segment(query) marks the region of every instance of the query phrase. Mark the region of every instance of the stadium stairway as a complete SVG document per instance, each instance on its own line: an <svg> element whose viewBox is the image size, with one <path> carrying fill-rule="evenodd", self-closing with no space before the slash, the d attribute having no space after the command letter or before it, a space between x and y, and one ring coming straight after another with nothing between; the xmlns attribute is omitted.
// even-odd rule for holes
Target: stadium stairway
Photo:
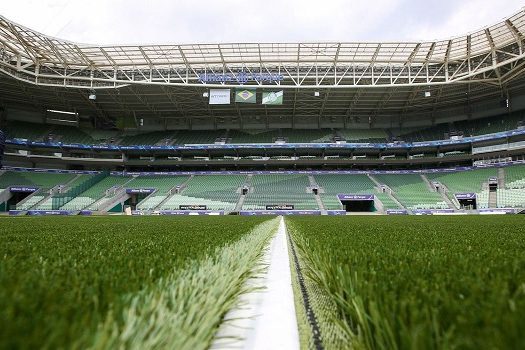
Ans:
<svg viewBox="0 0 525 350"><path fill-rule="evenodd" d="M72 183L75 183L82 175L79 174L74 177L64 184L60 184L55 186L49 190L45 193L40 190L34 193L23 201L17 204L17 209L24 210L28 210L37 209L44 203L52 201L52 197L58 193L62 193L67 192L70 188ZM40 196L37 201L37 197L32 196Z"/></svg>
<svg viewBox="0 0 525 350"><path fill-rule="evenodd" d="M458 206L454 204L446 194L440 186L440 190L436 190L435 186L433 186L427 176L423 174L419 175L427 185L428 189L432 192L436 192L440 194L443 200L448 206L450 209L454 209L454 211L458 211Z"/></svg>
<svg viewBox="0 0 525 350"><path fill-rule="evenodd" d="M318 206L321 211L321 214L326 215L327 213L327 211L325 207L323 202L320 197L319 192L316 194L314 196ZM311 188L315 188L319 189L320 187L315 180L315 179L312 175L308 175L308 177L310 184Z"/></svg>
<svg viewBox="0 0 525 350"><path fill-rule="evenodd" d="M378 190L378 191L382 191L381 190L384 185L387 189L385 193L398 207L399 208L404 209L409 211L407 212L413 213L408 209L393 195L393 191L387 186L382 184L370 174L366 175L375 183ZM383 207L383 212L385 209L383 205Z"/></svg>
<svg viewBox="0 0 525 350"><path fill-rule="evenodd" d="M376 194L374 201L374 205L378 213L383 214L385 213L385 209L383 204L381 200L379 199L377 195Z"/></svg>
<svg viewBox="0 0 525 350"><path fill-rule="evenodd" d="M237 203L234 210L235 211L237 212L242 210L242 207L246 198L246 195L243 195L241 189L241 194ZM252 185L252 179L253 175L252 174L248 174L246 178L245 182L243 186L248 188L248 193L249 193L251 189L253 192Z"/></svg>
<svg viewBox="0 0 525 350"><path fill-rule="evenodd" d="M505 172L504 168L498 168L497 176L498 178L498 189L504 189L505 187Z"/></svg>
<svg viewBox="0 0 525 350"><path fill-rule="evenodd" d="M106 212L112 209L118 204L123 204L126 200L130 198L130 196L126 191L126 185L134 179L132 176L128 181L118 186L114 193L111 193L101 198L87 207L88 210L93 210L101 212Z"/></svg>
<svg viewBox="0 0 525 350"><path fill-rule="evenodd" d="M168 194L158 205L153 208L153 210L158 210L163 207L164 204L170 200L173 196L177 194L177 192L173 190L177 187L175 186L169 190ZM190 175L179 187L179 194L184 191L184 190L187 186L188 182L194 177L194 175ZM154 194L153 192L152 195Z"/></svg>
<svg viewBox="0 0 525 350"><path fill-rule="evenodd" d="M420 176L426 185L429 191L432 192L436 192L436 191L435 187L431 184L427 177L424 174L420 174Z"/></svg>
<svg viewBox="0 0 525 350"><path fill-rule="evenodd" d="M489 191L488 194L488 204L489 208L496 208L498 207L497 198L497 192L495 191Z"/></svg>
<svg viewBox="0 0 525 350"><path fill-rule="evenodd" d="M53 194L58 192L60 185L58 185L50 189L40 189L30 195L23 200L16 204L17 210L30 210L37 207L42 203L52 196Z"/></svg>

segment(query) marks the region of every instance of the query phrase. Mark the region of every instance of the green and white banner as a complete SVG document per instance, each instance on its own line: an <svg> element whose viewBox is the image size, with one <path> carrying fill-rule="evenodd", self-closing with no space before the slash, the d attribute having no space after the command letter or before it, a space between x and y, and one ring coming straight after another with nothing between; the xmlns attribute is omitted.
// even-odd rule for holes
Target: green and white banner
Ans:
<svg viewBox="0 0 525 350"><path fill-rule="evenodd" d="M236 89L235 94L235 102L238 103L256 103L256 90L254 89Z"/></svg>
<svg viewBox="0 0 525 350"><path fill-rule="evenodd" d="M262 103L262 104L273 105L281 105L283 102L283 90L279 91L269 92L263 92Z"/></svg>

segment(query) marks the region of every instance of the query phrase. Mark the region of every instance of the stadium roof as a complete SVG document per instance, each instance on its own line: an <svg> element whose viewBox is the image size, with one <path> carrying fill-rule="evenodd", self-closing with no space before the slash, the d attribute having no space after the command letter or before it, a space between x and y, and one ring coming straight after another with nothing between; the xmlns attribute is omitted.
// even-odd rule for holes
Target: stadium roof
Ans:
<svg viewBox="0 0 525 350"><path fill-rule="evenodd" d="M517 13L499 23L469 34L446 40L429 42L381 43L244 43L222 44L98 46L70 42L41 34L0 16L0 72L11 77L0 84L0 91L19 90L26 94L33 90L32 98L35 105L50 105L38 96L50 92L39 87L57 87L52 94L57 95L50 103L76 109L98 110L100 114L114 115L133 112L160 117L173 116L216 116L236 114L242 117L239 108L232 107L215 110L202 100L202 90L211 87L238 87L247 86L290 89L286 104L273 110L280 116L321 115L349 116L353 113L376 116L408 114L411 110L431 112L445 105L467 100L473 101L499 96L522 88L524 60L525 7ZM79 89L99 90L96 95L103 97L96 102L103 104L106 96L108 106L95 105L84 97L72 98L71 94L80 95ZM267 107L253 106L250 115L268 115ZM314 99L303 89L319 89L324 93ZM423 91L432 91L432 99L420 99ZM12 80L31 84L19 85Z"/></svg>

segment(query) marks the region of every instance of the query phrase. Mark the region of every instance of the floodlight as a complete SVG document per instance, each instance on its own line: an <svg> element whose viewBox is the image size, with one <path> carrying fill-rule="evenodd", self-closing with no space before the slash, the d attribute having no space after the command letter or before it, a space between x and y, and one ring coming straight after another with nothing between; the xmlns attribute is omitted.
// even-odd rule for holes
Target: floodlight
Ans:
<svg viewBox="0 0 525 350"><path fill-rule="evenodd" d="M425 91L424 96L426 97L430 97L431 96L431 92L429 91Z"/></svg>

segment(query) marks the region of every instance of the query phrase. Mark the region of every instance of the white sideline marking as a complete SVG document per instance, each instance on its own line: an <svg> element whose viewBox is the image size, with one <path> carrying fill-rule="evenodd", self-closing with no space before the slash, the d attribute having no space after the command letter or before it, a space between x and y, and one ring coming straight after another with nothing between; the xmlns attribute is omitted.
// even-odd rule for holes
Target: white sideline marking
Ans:
<svg viewBox="0 0 525 350"><path fill-rule="evenodd" d="M244 294L240 298L240 305L228 312L223 323L219 329L211 349L299 349L299 338L293 293L287 242L286 229L283 218L281 217L278 231L270 244L270 248L262 259L261 264L269 264L268 270L256 278L250 279L247 284L251 287L263 287L264 289Z"/></svg>

